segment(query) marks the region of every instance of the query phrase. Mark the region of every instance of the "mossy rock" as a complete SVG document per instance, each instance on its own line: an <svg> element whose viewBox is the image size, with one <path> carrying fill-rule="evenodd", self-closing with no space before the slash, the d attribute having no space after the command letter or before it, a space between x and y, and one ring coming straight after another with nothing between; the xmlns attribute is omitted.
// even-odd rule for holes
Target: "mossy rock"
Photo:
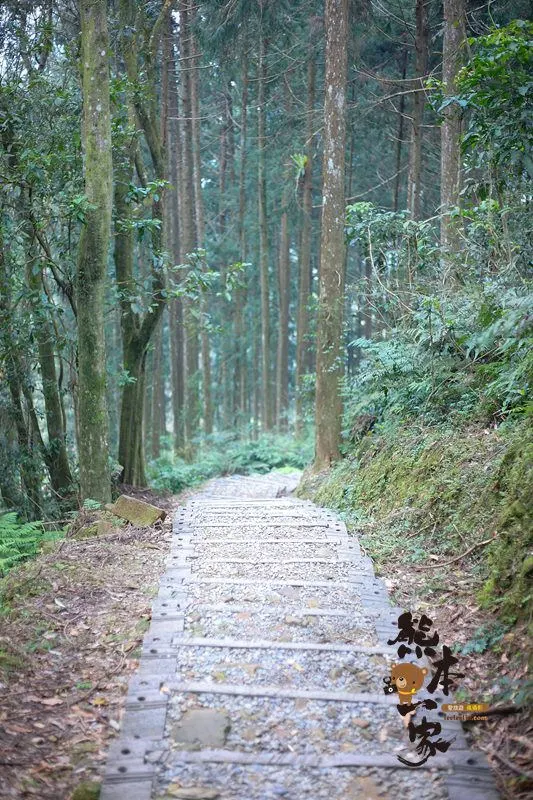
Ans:
<svg viewBox="0 0 533 800"><path fill-rule="evenodd" d="M72 537L76 540L82 540L98 536L98 523L94 523L82 527L74 533Z"/></svg>
<svg viewBox="0 0 533 800"><path fill-rule="evenodd" d="M73 539L80 540L101 536L105 536L111 534L117 526L113 522L109 517L103 517L78 529L72 536ZM121 520L120 525L125 524Z"/></svg>
<svg viewBox="0 0 533 800"><path fill-rule="evenodd" d="M101 784L96 782L88 781L84 781L77 786L71 796L71 800L97 800L100 796Z"/></svg>
<svg viewBox="0 0 533 800"><path fill-rule="evenodd" d="M50 540L52 541L45 541L40 542L40 552L45 555L51 554L51 553L55 552L57 548L59 543L56 541Z"/></svg>
<svg viewBox="0 0 533 800"><path fill-rule="evenodd" d="M164 520L166 515L164 510L145 502L126 495L121 495L114 504L110 504L106 505L106 510L117 516L122 518L136 526L143 527L149 527L159 520Z"/></svg>

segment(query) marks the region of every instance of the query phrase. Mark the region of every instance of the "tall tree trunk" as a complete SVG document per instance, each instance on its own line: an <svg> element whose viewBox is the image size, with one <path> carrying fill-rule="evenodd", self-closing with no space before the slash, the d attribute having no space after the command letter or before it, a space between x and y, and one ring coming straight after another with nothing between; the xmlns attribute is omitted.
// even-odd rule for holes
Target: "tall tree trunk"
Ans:
<svg viewBox="0 0 533 800"><path fill-rule="evenodd" d="M166 47L166 61L168 65L167 98L168 117L167 138L167 168L171 186L167 192L168 212L168 238L167 247L171 255L172 266L181 263L180 244L180 198L182 191L182 168L181 131L178 101L179 97L177 80L174 41L174 22L169 14ZM173 429L174 435L174 448L176 452L182 452L185 443L184 434L185 378L183 316L182 298L172 298L169 304L169 330L171 369Z"/></svg>
<svg viewBox="0 0 533 800"><path fill-rule="evenodd" d="M148 350L146 355L145 374L144 402L143 421L143 445L151 450L152 440L152 405L153 389L152 385L153 365L153 351Z"/></svg>
<svg viewBox="0 0 533 800"><path fill-rule="evenodd" d="M224 430L229 430L232 425L232 378L233 344L232 338L233 318L233 310L229 301L221 299L222 312L225 322L224 329L221 334L220 382L222 393L222 425ZM219 205L218 224L219 239L222 245L226 232L227 218L229 149L228 145L229 129L229 92L227 88L220 94L220 114L222 121L219 137L219 172L218 201ZM222 266L221 273L222 282L226 281L226 269Z"/></svg>
<svg viewBox="0 0 533 800"><path fill-rule="evenodd" d="M74 488L66 447L66 421L56 372L55 332L51 317L43 306L41 298L46 289L44 273L37 248L36 236L38 229L33 210L31 191L21 186L18 209L21 231L25 234L26 254L25 274L27 286L31 291L30 303L32 312L41 378L46 420L48 443L43 454L49 472L52 489L61 508L65 511L71 503ZM2 139L9 163L15 170L20 170L20 144L15 140L12 126L8 123L2 129ZM47 258L52 257L47 243L45 244ZM8 292L7 272L3 279ZM73 311L77 311L75 303L71 303ZM2 250L1 259L5 258Z"/></svg>
<svg viewBox="0 0 533 800"><path fill-rule="evenodd" d="M427 71L429 34L428 15L427 11L429 0L416 0L416 34L415 38L416 60L415 64L416 82L413 97L412 131L411 135L408 186L408 209L412 219L417 220L421 219L421 198L422 188L421 184L422 168L422 129L425 99L423 80Z"/></svg>
<svg viewBox="0 0 533 800"><path fill-rule="evenodd" d="M457 103L453 102L444 108L441 135L441 244L445 261L460 250L460 223L458 219L450 216L449 209L459 204L461 183L461 160L460 145L462 124L461 117L461 110ZM466 39L465 22L465 0L444 0L443 74L444 92L447 97L453 97L456 90L456 79L462 60L462 49Z"/></svg>
<svg viewBox="0 0 533 800"><path fill-rule="evenodd" d="M237 289L235 315L235 342L237 350L235 370L236 404L235 412L240 428L243 424L247 414L246 347L245 324L245 310L247 291L245 283L247 275L243 274L242 285ZM246 263L246 230L245 225L246 197L245 190L246 186L247 154L248 90L248 61L246 52L242 59L241 127L240 132L239 200L238 231L241 263Z"/></svg>
<svg viewBox="0 0 533 800"><path fill-rule="evenodd" d="M0 447L2 454L2 459L0 463L0 495L3 507L10 511L21 511L24 507L24 497L21 491L21 484L19 478L19 459L17 450L16 431L14 425L15 421L13 409L4 405L0 409Z"/></svg>
<svg viewBox="0 0 533 800"><path fill-rule="evenodd" d="M135 485L146 484L143 445L146 352L151 338L162 316L166 302L166 291L163 261L163 245L166 241L164 199L162 189L152 200L152 219L160 224L151 229L150 276L152 297L150 311L137 314L132 303L137 288L133 273L134 244L130 225L117 224L115 239L115 266L117 283L121 290L120 295L124 366L132 379L124 387L121 410L119 452L119 461L123 468L122 481ZM156 179L162 181L167 179L167 165L165 155L167 115L167 91L162 92L162 114L159 115L156 100L156 61L162 32L167 29L171 2L165 0L158 17L151 29L149 45L142 53L142 62L150 89L147 93L133 92L125 98L133 108L136 118L131 120L142 132L147 145ZM127 199L134 163L141 183L145 183L143 162L138 144L135 140L117 156L117 166L115 183L115 206L117 223L131 218L131 205ZM138 37L141 32L134 27L138 8L131 0L120 0L119 6L121 30L121 54L131 86L139 82L139 62ZM168 80L168 57L162 69L163 82ZM152 374L152 394L157 390Z"/></svg>
<svg viewBox="0 0 533 800"><path fill-rule="evenodd" d="M201 180L201 122L199 88L199 80L198 53L194 37L191 31L190 36L190 50L191 58L189 66L191 97L192 125L192 146L194 185L195 216L197 245L200 249L205 247L205 220ZM213 410L212 403L210 349L209 335L206 322L209 311L207 295L204 293L201 300L201 308L203 319L201 323L200 336L201 359L202 369L202 411L204 431L207 435L211 434L213 429Z"/></svg>
<svg viewBox="0 0 533 800"><path fill-rule="evenodd" d="M16 455L16 461L20 474L20 493L15 481L8 475L2 475L1 486L2 495L6 505L16 500L21 503L17 508L27 510L27 515L34 520L42 516L42 499L41 495L42 475L42 462L39 456L39 448L32 430L30 415L24 413L22 394L23 369L17 343L17 338L14 334L10 279L3 239L2 220L0 216L0 338L2 358L2 378L9 392L11 403L9 411L10 422L15 431L18 448ZM2 474L5 469L6 454L3 453ZM9 443L9 433L5 432ZM36 421L35 413L32 418Z"/></svg>
<svg viewBox="0 0 533 800"><path fill-rule="evenodd" d="M222 121L219 136L219 172L218 177L219 181L218 192L219 211L218 216L218 226L221 240L224 236L226 229L227 201L228 203L227 190L228 144L228 91L223 91L220 96L220 114Z"/></svg>
<svg viewBox="0 0 533 800"><path fill-rule="evenodd" d="M160 451L161 437L165 434L164 411L164 387L163 364L163 326L161 320L155 331L153 338L153 346L154 352L153 361L152 384L152 456L156 460L160 455Z"/></svg>
<svg viewBox="0 0 533 800"><path fill-rule="evenodd" d="M132 177L133 164L130 153L117 154L115 176L115 211L117 222L115 237L114 257L116 280L120 298L123 354L123 369L127 378L122 391L120 418L118 460L122 468L121 481L130 485L142 485L146 483L144 472L144 457L142 456L145 389L144 371L147 342L141 341L139 335L141 321L140 315L133 312L131 302L135 289L133 279L134 240L132 231L126 224L131 214L131 206L127 201L127 195ZM152 376L152 393L156 390Z"/></svg>
<svg viewBox="0 0 533 800"><path fill-rule="evenodd" d="M176 452L182 452L185 443L184 434L184 407L185 391L184 378L185 372L184 355L183 312L181 299L175 299L170 303L169 310L170 349L171 355L172 403L174 440L174 448Z"/></svg>
<svg viewBox="0 0 533 800"><path fill-rule="evenodd" d="M395 168L396 175L395 176L393 204L393 210L398 212L399 206L399 200L401 184L403 139L404 133L405 101L405 93L402 92L399 103L398 118L398 128L396 145ZM401 59L401 73L402 87L406 77L409 51L407 47L404 47Z"/></svg>
<svg viewBox="0 0 533 800"><path fill-rule="evenodd" d="M288 428L288 355L289 321L290 269L290 241L288 225L288 213L289 191L285 188L282 199L278 269L279 295L279 318L277 352L276 397L276 422L278 429L282 432L286 432ZM285 180L288 187L289 176L287 175Z"/></svg>
<svg viewBox="0 0 533 800"><path fill-rule="evenodd" d="M259 236L259 256L261 299L261 386L262 426L264 431L270 431L273 425L271 376L270 363L270 312L269 279L268 229L266 203L266 185L265 162L266 130L265 96L267 77L266 52L266 43L264 35L261 30L259 44L258 87L258 196Z"/></svg>
<svg viewBox="0 0 533 800"><path fill-rule="evenodd" d="M364 288L361 299L362 303L362 308L360 313L361 331L362 336L369 341L372 337L373 319L372 294L372 260L367 256L364 260Z"/></svg>
<svg viewBox="0 0 533 800"><path fill-rule="evenodd" d="M316 442L314 470L318 471L327 467L340 456L339 450L341 430L342 403L340 393L340 383L343 372L343 316L345 248L344 224L345 210L346 69L347 65L348 0L325 0L325 29L326 33L323 173L323 192L319 305L317 331L316 408Z"/></svg>
<svg viewBox="0 0 533 800"><path fill-rule="evenodd" d="M316 66L314 55L311 55L308 61L307 70L306 146L306 161L303 182L302 224L300 250L297 325L296 369L296 435L300 436L303 431L304 407L304 379L309 361L309 306L311 291L311 248L312 226L312 196L313 192L312 179L312 171Z"/></svg>
<svg viewBox="0 0 533 800"><path fill-rule="evenodd" d="M197 244L196 240L194 175L192 113L191 80L191 30L191 0L180 0L180 73L182 92L182 137L181 141L182 161L181 169L180 234L181 263L186 264L187 254L195 250ZM188 298L183 298L183 318L184 322L186 377L185 384L185 437L187 446L198 430L199 410L199 362L198 331L192 301Z"/></svg>
<svg viewBox="0 0 533 800"><path fill-rule="evenodd" d="M253 414L252 437L254 440L258 438L259 430L259 425L262 414L262 395L261 390L262 384L261 363L261 333L260 316L253 314L252 319L252 352L251 375L251 380L253 395Z"/></svg>
<svg viewBox="0 0 533 800"><path fill-rule="evenodd" d="M107 7L105 0L81 0L81 60L83 111L82 137L84 149L85 196L90 204L80 238L76 285L77 306L79 393L79 466L81 499L91 498L104 503L110 501L110 484L108 438L108 421L106 399L106 363L104 329L104 288L111 229L112 183L111 136L109 90Z"/></svg>
<svg viewBox="0 0 533 800"><path fill-rule="evenodd" d="M48 463L52 488L61 507L67 507L73 491L73 482L67 454L63 414L56 369L56 357L54 345L54 331L47 312L41 305L43 275L41 271L35 269L36 258L30 256L26 271L27 283L34 296L33 309L34 333L37 344L39 366L41 375L48 441L47 445ZM33 243L30 247L30 255L34 249Z"/></svg>

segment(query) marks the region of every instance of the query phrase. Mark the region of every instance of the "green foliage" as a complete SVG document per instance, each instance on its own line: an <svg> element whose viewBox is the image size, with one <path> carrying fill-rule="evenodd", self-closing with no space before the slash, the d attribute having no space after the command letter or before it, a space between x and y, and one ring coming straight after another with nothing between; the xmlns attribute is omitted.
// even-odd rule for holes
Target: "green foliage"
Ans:
<svg viewBox="0 0 533 800"><path fill-rule="evenodd" d="M468 63L460 72L457 83L458 97L452 98L451 102L458 102L468 110L468 129L463 139L463 147L471 162L479 168L487 158L497 168L520 172L525 169L533 180L533 162L531 155L533 140L533 24L522 20L515 20L506 27L494 29L488 35L468 40L473 52Z"/></svg>
<svg viewBox="0 0 533 800"><path fill-rule="evenodd" d="M382 269L387 276L402 277L412 279L416 271L420 274L426 273L431 269L435 269L438 263L439 251L435 238L435 232L431 221L416 221L411 219L407 211L395 212L381 209L368 202L361 202L347 206L346 212L346 235L349 242L358 244L374 266Z"/></svg>
<svg viewBox="0 0 533 800"><path fill-rule="evenodd" d="M496 649L498 645L507 631L508 627L499 622L489 621L476 629L471 639L458 650L463 655L468 655L472 653L483 653L489 649Z"/></svg>
<svg viewBox="0 0 533 800"><path fill-rule="evenodd" d="M37 554L40 544L44 541L54 540L62 536L60 531L45 531L41 522L24 522L19 520L16 513L10 512L0 515L0 575L4 575L17 564Z"/></svg>
<svg viewBox="0 0 533 800"><path fill-rule="evenodd" d="M292 468L296 470L303 469L311 461L313 453L311 438L299 443L290 437L262 435L257 441L241 442L232 434L219 434L209 437L200 450L197 460L191 464L167 454L149 465L149 472L152 487L159 491L170 491L176 493L216 476L234 474L266 473L274 469Z"/></svg>
<svg viewBox="0 0 533 800"><path fill-rule="evenodd" d="M102 504L98 501L96 501L90 498L86 498L83 503L83 509L89 511L94 511L102 509Z"/></svg>
<svg viewBox="0 0 533 800"><path fill-rule="evenodd" d="M379 424L417 417L423 422L434 424L453 419L459 424L474 419L487 421L528 412L533 382L533 323L529 311L533 302L533 291L525 280L518 285L507 274L479 276L479 266L471 271L465 270L464 284L445 288L437 279L439 271L438 250L430 224L407 220L404 214L382 211L367 202L348 207L347 237L361 246L374 263L374 273L387 275L389 286L401 278L403 282L383 297L381 281L377 280L373 295L388 320L387 338L371 339L360 337L350 343L360 354L359 368L345 383L345 434L349 437L358 416L371 413ZM477 225L481 226L482 212L478 209ZM406 276L413 279L404 290ZM480 251L471 254L479 261Z"/></svg>
<svg viewBox="0 0 533 800"><path fill-rule="evenodd" d="M528 309L533 299L531 291L520 294L513 288L505 290L498 281L490 281L482 289L471 287L468 291L440 296L419 296L411 315L404 317L390 333L390 339L378 341L359 339L353 342L363 354L363 361L357 374L346 383L346 433L350 431L357 416L363 413L373 413L380 422L392 417L403 419L417 415L428 422L439 422L454 416L458 422L476 419L487 420L527 412L533 384L533 328Z"/></svg>
<svg viewBox="0 0 533 800"><path fill-rule="evenodd" d="M209 267L207 251L199 249L187 254L187 263L173 266L172 270L174 277L174 283L169 293L175 297L184 297L197 303L202 297L211 294L218 298L223 298L227 302L234 300L234 295L236 291L244 287L244 274L250 263L238 261L225 266L224 270L216 270ZM193 305L191 311L192 315L199 319L203 317L203 322L209 328L214 329L207 314L202 314L197 306Z"/></svg>

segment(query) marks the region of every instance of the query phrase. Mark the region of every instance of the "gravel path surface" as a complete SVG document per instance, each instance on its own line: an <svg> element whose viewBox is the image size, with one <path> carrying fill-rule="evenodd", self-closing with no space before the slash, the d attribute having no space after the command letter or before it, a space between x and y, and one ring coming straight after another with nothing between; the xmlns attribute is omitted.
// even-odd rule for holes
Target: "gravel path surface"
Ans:
<svg viewBox="0 0 533 800"><path fill-rule="evenodd" d="M374 577L371 563L361 552L356 539L332 513L289 496L299 476L272 474L266 476L234 477L215 480L176 514L172 547L144 643L139 674L131 682L122 735L110 757L101 800L147 800L179 798L193 800L420 800L498 800L478 754L469 758L460 729L454 731L463 760L435 757L419 770L406 769L397 759L398 754L418 760L393 700L383 693L383 683L397 654L386 643L393 632L399 610L390 607L384 585Z"/></svg>

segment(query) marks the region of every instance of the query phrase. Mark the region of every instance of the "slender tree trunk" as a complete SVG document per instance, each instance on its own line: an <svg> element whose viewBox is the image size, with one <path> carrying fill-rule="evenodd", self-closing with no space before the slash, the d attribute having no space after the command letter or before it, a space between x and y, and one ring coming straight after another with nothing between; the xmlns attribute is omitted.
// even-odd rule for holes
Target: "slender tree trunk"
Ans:
<svg viewBox="0 0 533 800"><path fill-rule="evenodd" d="M236 417L241 427L247 416L246 346L245 323L245 308L247 296L247 286L243 285L237 290L235 316L235 336L237 352L235 367L236 407ZM241 263L245 263L247 250L245 222L246 202L245 186L246 188L247 155L246 150L247 146L248 86L248 62L247 55L245 52L242 61L241 127L240 134L239 202L238 227ZM241 282L245 284L246 278L244 273Z"/></svg>
<svg viewBox="0 0 533 800"><path fill-rule="evenodd" d="M104 502L110 502L110 484L108 438L108 419L106 401L106 362L104 328L104 288L111 229L112 179L108 49L107 4L104 0L81 0L81 61L83 108L82 136L84 151L85 194L90 205L80 237L76 287L78 319L79 421L80 430L79 455L80 490L82 500L88 498Z"/></svg>
<svg viewBox="0 0 533 800"><path fill-rule="evenodd" d="M429 34L428 15L427 11L429 0L416 0L416 34L415 38L416 58L415 66L416 78L416 87L413 93L413 103L412 126L410 149L408 187L408 209L412 219L417 220L421 219L421 201L422 187L421 183L422 169L422 129L425 99L425 94L423 90L423 80L427 72Z"/></svg>
<svg viewBox="0 0 533 800"><path fill-rule="evenodd" d="M153 363L153 351L148 350L146 355L145 378L143 424L143 445L151 450L152 440L152 403L153 389L152 385Z"/></svg>
<svg viewBox="0 0 533 800"><path fill-rule="evenodd" d="M190 24L191 20L191 3L187 0L180 0L180 57L181 65L180 72L182 91L182 131L181 148L182 152L180 212L181 256L181 263L186 263L187 257L196 247L196 235L194 193L194 166L192 145L193 137L192 121ZM199 411L199 356L197 323L194 316L193 302L187 298L183 298L183 319L184 323L186 376L185 385L185 439L188 446L198 429Z"/></svg>
<svg viewBox="0 0 533 800"><path fill-rule="evenodd" d="M131 153L124 153L116 156L115 187L115 212L118 223L115 232L114 260L117 286L120 296L123 355L123 367L127 380L122 391L119 434L118 461L122 468L121 481L130 485L142 485L146 483L143 466L144 458L139 462L138 456L142 448L142 438L145 395L143 373L147 343L141 341L139 337L140 316L132 311L130 294L134 291L133 282L134 239L132 230L128 230L127 222L131 213L131 207L127 200L128 189L132 176L133 166ZM154 390L154 382L152 377L152 393Z"/></svg>
<svg viewBox="0 0 533 800"><path fill-rule="evenodd" d="M160 455L160 442L161 438L164 433L164 423L163 416L164 412L163 403L164 387L163 378L162 349L163 341L162 320L157 327L153 339L153 361L152 384L152 458L157 459Z"/></svg>
<svg viewBox="0 0 533 800"><path fill-rule="evenodd" d="M400 97L398 116L398 128L396 146L395 168L396 174L394 188L393 210L398 212L399 206L399 200L401 184L403 138L404 134L405 100L405 95L403 92ZM401 78L403 83L406 77L409 51L407 47L404 47L401 60Z"/></svg>
<svg viewBox="0 0 533 800"><path fill-rule="evenodd" d="M300 436L303 431L304 407L304 379L309 361L309 306L311 291L311 249L312 227L312 196L313 192L312 179L312 171L316 67L315 58L311 54L307 67L307 98L306 121L306 160L303 184L303 199L301 241L300 246L297 327L296 370L296 435Z"/></svg>
<svg viewBox="0 0 533 800"><path fill-rule="evenodd" d="M197 245L202 249L205 245L205 219L201 179L201 115L200 111L198 53L192 32L190 32L190 62L188 67L190 79L191 108L192 118L191 122L192 134L192 148L194 191L194 201Z"/></svg>
<svg viewBox="0 0 533 800"><path fill-rule="evenodd" d="M289 194L286 188L283 194L280 233L280 242L278 266L279 296L279 319L277 353L276 398L276 421L278 429L285 433L288 429L288 355L289 321L290 267L290 241L288 223L288 208ZM286 187L290 177L286 176Z"/></svg>
<svg viewBox="0 0 533 800"><path fill-rule="evenodd" d="M3 238L2 221L0 216L0 340L3 357L2 378L9 392L11 403L9 418L15 432L18 446L16 461L20 476L20 488L24 499L20 498L17 485L6 475L2 477L1 491L6 504L16 498L23 501L16 508L27 510L29 518L36 519L41 518L42 502L41 492L42 478L42 463L38 445L32 432L30 415L24 413L22 394L23 369L17 348L17 340L14 334L10 281ZM5 463L5 454L3 454L2 467Z"/></svg>
<svg viewBox="0 0 533 800"><path fill-rule="evenodd" d="M266 132L265 96L267 77L266 52L266 41L261 31L259 43L258 88L258 190L259 242L260 279L261 297L261 330L262 334L261 349L261 386L262 426L264 431L271 431L273 424L272 395L270 361L270 312L269 279L268 230L266 202L266 185L265 162Z"/></svg>
<svg viewBox="0 0 533 800"><path fill-rule="evenodd" d="M261 371L261 326L257 315L253 315L252 320L252 352L251 379L253 394L253 416L252 437L254 440L258 438L259 430L259 425L262 414L262 403L261 380L262 376Z"/></svg>
<svg viewBox="0 0 533 800"><path fill-rule="evenodd" d="M181 264L180 243L181 239L180 222L182 218L180 207L180 198L183 190L182 183L182 165L181 128L179 114L179 98L176 69L173 20L169 14L167 41L166 45L168 49L167 60L169 73L167 85L168 94L167 167L171 185L167 193L169 229L169 239L167 246L170 252L172 265ZM169 304L169 326L174 444L175 452L182 452L185 443L184 432L185 382L183 311L181 298L172 298Z"/></svg>
<svg viewBox="0 0 533 800"><path fill-rule="evenodd" d="M192 124L192 131L193 139L192 144L196 233L198 248L205 248L205 231L204 210L201 181L201 118L200 109L198 55L194 38L191 31L190 36L190 52L192 57L189 66L190 74ZM212 433L213 427L213 414L211 384L210 342L206 322L209 311L207 295L204 293L201 300L201 308L203 319L201 323L200 338L202 373L202 399L204 432L208 435Z"/></svg>
<svg viewBox="0 0 533 800"><path fill-rule="evenodd" d="M61 507L67 507L73 492L73 482L67 454L63 414L56 369L56 355L54 345L54 331L47 312L42 306L40 298L43 292L43 276L41 271L35 269L37 258L34 244L30 243L26 275L27 283L33 294L32 310L34 325L34 334L37 344L38 357L42 383L48 441L47 445L48 463L52 488Z"/></svg>
<svg viewBox="0 0 533 800"><path fill-rule="evenodd" d="M184 361L183 312L182 304L180 299L173 300L169 307L170 320L169 324L170 334L172 397L172 402L174 433L174 447L176 452L182 452L185 443L183 418L185 390L184 381L185 368Z"/></svg>
<svg viewBox="0 0 533 800"><path fill-rule="evenodd" d="M460 224L458 219L450 216L449 209L459 204L461 184L461 160L460 145L462 124L460 107L453 101L443 111L443 121L441 131L441 244L445 261L460 250ZM456 77L462 62L462 50L466 39L465 24L465 0L444 0L443 74L444 92L447 97L454 97L456 86Z"/></svg>
<svg viewBox="0 0 533 800"><path fill-rule="evenodd" d="M372 336L373 323L372 292L372 263L369 257L364 259L364 291L362 295L362 310L360 315L361 325L361 334L365 339L370 340Z"/></svg>
<svg viewBox="0 0 533 800"><path fill-rule="evenodd" d="M233 339L232 335L233 327L233 311L231 303L222 298L221 306L225 324L221 336L220 382L222 393L222 424L224 430L230 430L232 423L232 385ZM229 148L228 144L229 130L229 92L226 88L220 96L220 114L222 121L219 137L219 176L218 199L219 204L218 227L220 242L224 241L227 222ZM226 270L224 266L221 270L222 283L226 281Z"/></svg>
<svg viewBox="0 0 533 800"><path fill-rule="evenodd" d="M227 188L226 181L227 177L228 155L228 106L227 93L225 90L220 96L220 114L222 121L219 136L219 171L218 176L219 180L218 193L219 210L218 217L218 226L221 239L223 238L226 230L227 199Z"/></svg>
<svg viewBox="0 0 533 800"><path fill-rule="evenodd" d="M2 453L2 459L0 463L0 495L3 506L7 510L20 512L24 507L24 498L21 491L18 464L20 460L18 457L14 413L12 408L4 406L0 408L0 449Z"/></svg>
<svg viewBox="0 0 533 800"><path fill-rule="evenodd" d="M316 444L314 470L318 471L327 467L340 456L339 450L341 430L342 403L340 393L340 383L343 372L343 320L345 241L344 232L345 196L346 82L347 58L348 0L325 0L325 28L326 34L323 172L323 192L319 305L317 333L316 408Z"/></svg>
<svg viewBox="0 0 533 800"><path fill-rule="evenodd" d="M65 415L59 388L56 367L55 332L52 320L42 303L42 297L45 290L44 275L37 248L36 233L38 228L33 212L31 191L21 186L18 209L21 229L25 236L26 250L26 283L32 293L30 298L42 385L48 440L43 456L48 468L52 489L62 510L66 510L71 503L74 488L66 448ZM11 126L7 123L2 130L2 138L9 165L20 171L19 151L19 143L15 140ZM73 311L77 307L72 303Z"/></svg>

